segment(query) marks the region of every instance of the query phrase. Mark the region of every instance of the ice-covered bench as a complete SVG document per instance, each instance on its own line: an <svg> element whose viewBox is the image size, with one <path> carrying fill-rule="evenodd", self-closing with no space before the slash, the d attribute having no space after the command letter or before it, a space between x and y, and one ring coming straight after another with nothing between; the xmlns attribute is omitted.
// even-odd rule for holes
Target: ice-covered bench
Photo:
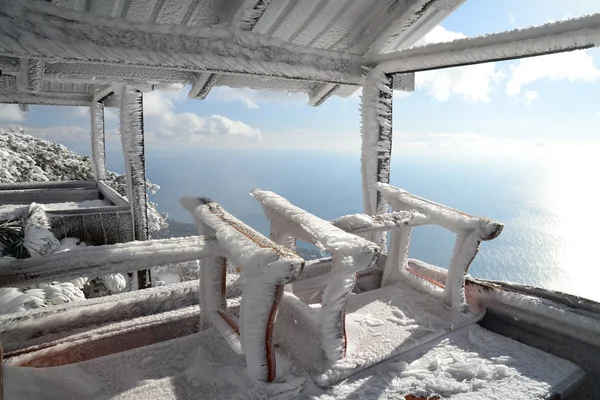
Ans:
<svg viewBox="0 0 600 400"><path fill-rule="evenodd" d="M289 250L272 242L226 212L220 205L205 198L184 198L181 203L191 212L203 235L194 237L168 239L100 246L94 246L28 259L4 262L0 266L0 286L21 286L118 272L122 273L169 263L201 259L201 315L210 322L230 346L239 354L244 354L249 375L255 380L274 381L276 368L273 335L273 326L284 285L294 279L304 267L304 260ZM241 300L241 315L239 320L227 311L225 300L225 259L229 259L242 269L244 279ZM58 364L61 358L75 358L64 354L70 352L68 341L62 340L60 346L48 347L43 343L38 343L26 351L33 353L26 357L30 365L47 364L53 357ZM9 323L25 326L28 318L26 313ZM10 348L19 349L19 339L10 335ZM56 331L56 327L38 325L34 328L40 331ZM67 322L58 318L46 320L49 325L59 325ZM75 314L85 318L86 308L82 307ZM24 350L18 350L13 355L23 354ZM79 345L94 338L83 339ZM33 339L30 330L27 339Z"/></svg>

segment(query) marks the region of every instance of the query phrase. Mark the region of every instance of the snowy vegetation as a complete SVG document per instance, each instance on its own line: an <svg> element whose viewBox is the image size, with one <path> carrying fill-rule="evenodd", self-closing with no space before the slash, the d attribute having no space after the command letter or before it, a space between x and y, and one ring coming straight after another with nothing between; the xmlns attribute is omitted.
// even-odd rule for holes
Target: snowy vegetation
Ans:
<svg viewBox="0 0 600 400"><path fill-rule="evenodd" d="M62 145L54 143L26 134L22 128L16 127L8 131L0 130L0 183L88 180L94 179L91 161L88 156L82 156L71 151ZM0 288L0 313L14 312L56 304L80 300L129 290L134 284L131 279L120 274L113 274L91 279L84 277L71 282L55 283L48 285L38 285L23 290L14 288ZM51 232L43 205L34 204L9 220L0 221L0 254L4 259L25 258L61 251L66 251L86 244L75 238L65 238L59 242ZM168 226L166 222L167 215L158 213L156 204L149 202L148 213L149 232L154 233ZM106 183L122 195L127 197L126 176L107 171ZM169 276L171 282L192 278L187 268L178 265L174 267L176 271L182 271L175 277ZM152 193L159 189L157 185L147 182L147 189ZM156 284L165 284L157 279Z"/></svg>

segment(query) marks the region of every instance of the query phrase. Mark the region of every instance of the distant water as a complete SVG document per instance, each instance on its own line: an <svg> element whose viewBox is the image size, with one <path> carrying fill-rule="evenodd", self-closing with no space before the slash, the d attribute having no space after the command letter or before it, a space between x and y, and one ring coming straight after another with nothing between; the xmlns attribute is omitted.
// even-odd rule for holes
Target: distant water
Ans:
<svg viewBox="0 0 600 400"><path fill-rule="evenodd" d="M514 281L564 291L600 301L598 286L600 267L596 250L600 245L596 239L599 226L597 178L592 173L598 170L598 161L591 159L549 159L542 162L514 159L467 159L459 157L421 157L396 154L392 164L392 184L427 198L476 215L481 215L505 223L505 229L497 239L484 243L470 271L476 277ZM223 205L226 209L264 234L268 234L268 224L258 203L249 194L250 189L257 188L275 191L299 206L326 220L362 211L359 155L349 153L206 150L173 154L148 151L147 158L148 178L163 187L152 199L176 221L191 222L190 216L178 205L178 198L185 195L200 195L209 196ZM436 227L421 227L414 230L410 256L444 267L448 266L454 242L452 233Z"/></svg>

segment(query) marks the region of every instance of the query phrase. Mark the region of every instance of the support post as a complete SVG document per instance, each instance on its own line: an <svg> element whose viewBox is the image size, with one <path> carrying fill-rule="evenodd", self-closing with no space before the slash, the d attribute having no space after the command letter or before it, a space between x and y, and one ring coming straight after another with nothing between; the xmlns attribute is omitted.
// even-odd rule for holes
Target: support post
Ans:
<svg viewBox="0 0 600 400"><path fill-rule="evenodd" d="M92 135L91 147L92 145L92 163L94 170L94 176L96 181L103 180L106 178L106 161L104 117L104 104L100 101L93 101L90 107Z"/></svg>
<svg viewBox="0 0 600 400"><path fill-rule="evenodd" d="M376 68L370 71L364 79L361 109L362 117L362 154L361 158L363 195L365 212L369 215L387 213L388 206L376 187L376 182L389 183L392 139L392 117L393 77L382 72ZM388 235L379 232L368 235L368 239L376 243L385 249Z"/></svg>
<svg viewBox="0 0 600 400"><path fill-rule="evenodd" d="M145 165L143 119L143 92L128 86L122 88L120 118L120 131L126 171L129 203L131 207L135 240L145 240L149 239L147 215L147 197ZM138 287L141 289L149 287L151 279L149 270L140 270L138 274Z"/></svg>

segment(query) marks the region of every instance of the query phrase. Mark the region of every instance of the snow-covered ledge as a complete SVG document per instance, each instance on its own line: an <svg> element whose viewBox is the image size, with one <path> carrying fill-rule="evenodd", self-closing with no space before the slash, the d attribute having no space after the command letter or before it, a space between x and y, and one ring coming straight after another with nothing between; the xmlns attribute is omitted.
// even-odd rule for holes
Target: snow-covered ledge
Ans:
<svg viewBox="0 0 600 400"><path fill-rule="evenodd" d="M502 224L483 217L476 217L449 207L416 196L402 189L387 184L379 183L375 186L387 203L389 203L394 211L415 210L425 215L428 223L440 226L457 234L454 250L450 263L447 280L442 294L444 302L456 310L464 310L466 304L465 291L465 279L468 269L479 249L480 242L494 239L500 234L503 228ZM392 232L390 247L382 281L382 286L390 285L400 280L416 280L414 276L407 270L408 262L408 250L413 226L407 226L401 229Z"/></svg>
<svg viewBox="0 0 600 400"><path fill-rule="evenodd" d="M284 301L304 323L308 324L320 336L321 346L329 360L338 360L344 357L347 345L345 319L345 312L347 299L355 284L357 272L366 269L374 263L381 250L377 245L360 237L346 232L327 221L321 219L293 205L288 201L275 193L256 189L251 194L261 203L271 224L271 240L288 246L297 239L313 244L333 254L333 265L330 279L324 292L320 311L312 310L289 290L285 294Z"/></svg>
<svg viewBox="0 0 600 400"><path fill-rule="evenodd" d="M273 382L276 377L276 364L273 337L273 329L284 285L295 280L304 267L304 260L291 251L271 241L228 213L218 204L207 198L184 197L180 200L183 207L191 212L201 235L215 235L220 249L214 256L201 261L201 290L203 315L219 332L237 354L245 354L248 373L252 378L262 381ZM244 280L240 316L239 320L227 310L225 295L225 287L226 265L228 260L241 267Z"/></svg>

